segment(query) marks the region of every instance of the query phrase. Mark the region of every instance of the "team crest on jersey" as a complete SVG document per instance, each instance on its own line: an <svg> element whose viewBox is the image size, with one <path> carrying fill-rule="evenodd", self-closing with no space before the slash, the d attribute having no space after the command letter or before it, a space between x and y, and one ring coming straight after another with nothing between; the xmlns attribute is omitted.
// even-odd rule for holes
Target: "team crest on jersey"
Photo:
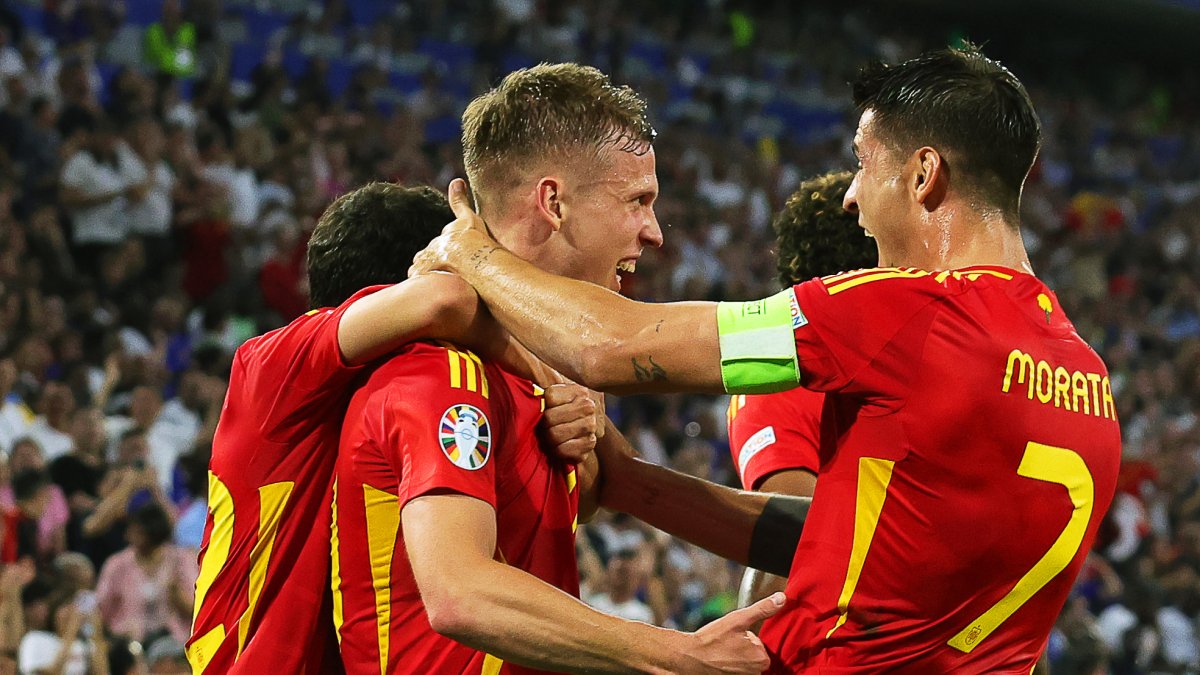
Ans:
<svg viewBox="0 0 1200 675"><path fill-rule="evenodd" d="M485 414L476 407L466 404L459 404L449 407L442 416L439 426L439 440L444 453L453 464L465 470L477 470L485 466L490 458L490 426Z"/></svg>

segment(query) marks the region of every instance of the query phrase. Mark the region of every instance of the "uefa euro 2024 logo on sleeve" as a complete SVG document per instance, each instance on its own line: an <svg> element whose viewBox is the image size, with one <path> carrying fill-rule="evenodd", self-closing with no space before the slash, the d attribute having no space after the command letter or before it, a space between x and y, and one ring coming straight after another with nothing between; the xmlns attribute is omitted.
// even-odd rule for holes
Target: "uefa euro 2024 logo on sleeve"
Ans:
<svg viewBox="0 0 1200 675"><path fill-rule="evenodd" d="M451 462L460 468L473 471L484 467L490 458L490 427L487 419L483 412L474 406L466 404L458 404L448 408L441 418L439 429L439 440L444 453Z"/></svg>

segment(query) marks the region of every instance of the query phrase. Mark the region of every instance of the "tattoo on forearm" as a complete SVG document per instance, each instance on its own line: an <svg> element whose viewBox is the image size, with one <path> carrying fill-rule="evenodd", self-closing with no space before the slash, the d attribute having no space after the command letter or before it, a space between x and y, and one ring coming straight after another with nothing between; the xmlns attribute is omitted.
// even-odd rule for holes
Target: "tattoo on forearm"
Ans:
<svg viewBox="0 0 1200 675"><path fill-rule="evenodd" d="M668 380L667 372L648 355L646 358L646 365L639 363L637 357L631 358L635 376L638 382L663 381Z"/></svg>
<svg viewBox="0 0 1200 675"><path fill-rule="evenodd" d="M490 257L492 253L501 248L499 245L493 245L486 248L475 251L471 256L469 262L472 268L479 269Z"/></svg>

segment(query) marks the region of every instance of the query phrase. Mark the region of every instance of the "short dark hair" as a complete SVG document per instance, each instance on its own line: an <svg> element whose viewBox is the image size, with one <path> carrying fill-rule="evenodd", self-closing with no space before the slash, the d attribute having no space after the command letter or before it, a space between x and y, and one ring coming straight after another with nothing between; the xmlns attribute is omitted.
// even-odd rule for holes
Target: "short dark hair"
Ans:
<svg viewBox="0 0 1200 675"><path fill-rule="evenodd" d="M366 286L403 282L414 256L432 240L454 217L446 199L440 192L425 186L407 188L393 183L373 182L339 197L322 214L309 240L307 258L310 292L310 308L338 306Z"/></svg>
<svg viewBox="0 0 1200 675"><path fill-rule="evenodd" d="M824 174L802 182L772 222L777 236L778 254L777 266L780 283L786 287L801 283L809 279L850 270L877 266L878 251L875 243L857 223L857 216L843 209L843 199L853 179L851 171Z"/></svg>
<svg viewBox="0 0 1200 675"><path fill-rule="evenodd" d="M862 70L853 85L853 100L861 111L871 110L886 142L906 153L928 144L944 154L953 175L962 187L1009 213L1017 213L1021 189L1040 147L1041 124L1030 98L1021 82L1003 65L983 55L977 47L969 45L930 52L893 66L875 62Z"/></svg>
<svg viewBox="0 0 1200 675"><path fill-rule="evenodd" d="M129 517L129 524L139 526L145 535L149 548L156 548L171 541L173 533L173 526L169 516L160 504L151 502L133 511Z"/></svg>

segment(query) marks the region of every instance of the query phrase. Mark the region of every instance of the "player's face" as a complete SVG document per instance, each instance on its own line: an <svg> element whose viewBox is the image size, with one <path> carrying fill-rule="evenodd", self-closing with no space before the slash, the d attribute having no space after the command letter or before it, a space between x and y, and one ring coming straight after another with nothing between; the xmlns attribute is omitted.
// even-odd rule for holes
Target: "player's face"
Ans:
<svg viewBox="0 0 1200 675"><path fill-rule="evenodd" d="M859 163L857 172L844 198L844 206L848 211L858 214L858 224L879 241L880 251L883 258L886 243L897 228L902 227L906 219L908 196L904 188L905 182L901 169L903 163L875 132L874 111L868 110L862 114L854 139L854 150Z"/></svg>
<svg viewBox="0 0 1200 675"><path fill-rule="evenodd" d="M658 192L653 148L641 155L611 148L602 153L599 174L580 178L577 198L570 200L570 208L564 215L562 234L570 248L567 276L601 285L613 290L620 290L622 273L633 273L644 246L662 246L663 236L653 209Z"/></svg>

